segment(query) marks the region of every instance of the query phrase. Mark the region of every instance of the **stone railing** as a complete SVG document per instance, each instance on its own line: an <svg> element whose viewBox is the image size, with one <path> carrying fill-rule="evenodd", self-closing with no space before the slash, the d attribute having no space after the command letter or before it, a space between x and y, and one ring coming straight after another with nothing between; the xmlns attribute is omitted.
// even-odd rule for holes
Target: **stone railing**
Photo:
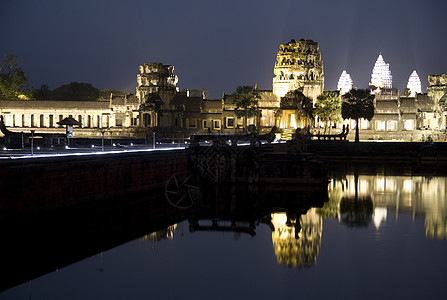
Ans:
<svg viewBox="0 0 447 300"><path fill-rule="evenodd" d="M339 134L330 135L320 134L311 134L310 137L313 140L329 140L333 141L338 140L342 141L343 140L345 141L349 132L349 125L343 125L343 129L341 133Z"/></svg>

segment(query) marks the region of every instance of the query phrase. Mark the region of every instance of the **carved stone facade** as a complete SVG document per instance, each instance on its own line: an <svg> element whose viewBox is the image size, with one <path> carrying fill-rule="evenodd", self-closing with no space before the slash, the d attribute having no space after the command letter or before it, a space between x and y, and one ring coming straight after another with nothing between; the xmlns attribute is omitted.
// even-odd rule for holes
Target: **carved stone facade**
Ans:
<svg viewBox="0 0 447 300"><path fill-rule="evenodd" d="M371 77L371 81L369 84L370 87L373 92L377 92L381 90L383 88L388 89L392 88L392 77L391 72L389 66L389 64L385 62L381 54L379 54L379 56L376 61L372 71Z"/></svg>
<svg viewBox="0 0 447 300"><path fill-rule="evenodd" d="M274 71L275 76L273 80L273 94L279 99L284 96L290 91L301 89L305 96L311 98L315 102L318 96L323 92L324 84L323 63L321 59L321 54L318 43L308 39L302 39L299 41L291 40L289 43L281 44L277 56Z"/></svg>
<svg viewBox="0 0 447 300"><path fill-rule="evenodd" d="M236 116L232 95L224 95L219 99L207 99L202 91L178 91L177 84L178 78L174 74L174 67L160 63L145 63L138 68L136 94L110 95L109 101L32 101L4 100L0 101L0 114L4 116L5 125L13 131L22 132L63 133L64 129L55 123L70 116L83 124L80 128L75 128L74 137L99 137L104 132L116 138L152 137L152 133L156 133L158 138L182 139L194 134L223 133L240 133L243 129L243 119ZM281 44L274 69L273 90L259 91L260 98L258 115L247 120L247 125L255 125L262 131L269 131L274 126L284 131L293 132L296 127L304 128L311 123L292 97L296 89L315 101L317 96L323 92L324 77L320 51L317 43L311 40L303 40ZM408 140L423 140L429 136L435 140L446 140L447 124L447 74L428 76L430 85L427 89L427 93L401 94L397 90L383 87L376 93L375 106L375 118L370 122L361 119L360 129L361 139ZM390 65L378 59L386 75ZM346 121L353 129L356 123ZM353 83L348 80L349 86Z"/></svg>
<svg viewBox="0 0 447 300"><path fill-rule="evenodd" d="M410 76L407 85L407 89L409 90L410 96L414 96L413 97L418 93L422 93L422 88L421 81L418 74L417 73L415 69Z"/></svg>
<svg viewBox="0 0 447 300"><path fill-rule="evenodd" d="M343 95L350 91L354 86L353 81L349 73L348 74L344 69L339 79L337 86L337 90L340 91L340 94Z"/></svg>
<svg viewBox="0 0 447 300"><path fill-rule="evenodd" d="M170 65L164 65L161 63L145 63L139 67L140 72L137 76L137 82L136 95L140 101L140 103L144 103L147 99L150 94L158 93L163 100L163 98L167 99L177 91L176 85L178 81L178 77L173 74L174 66Z"/></svg>

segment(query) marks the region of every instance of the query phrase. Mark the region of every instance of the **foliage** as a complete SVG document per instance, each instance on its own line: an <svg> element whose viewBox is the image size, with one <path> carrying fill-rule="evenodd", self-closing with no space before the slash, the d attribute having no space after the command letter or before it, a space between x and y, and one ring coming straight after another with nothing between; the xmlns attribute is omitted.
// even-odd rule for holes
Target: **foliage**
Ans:
<svg viewBox="0 0 447 300"><path fill-rule="evenodd" d="M40 100L47 100L52 99L52 91L47 85L43 85L39 88L41 89L34 89L33 91L33 95L35 99Z"/></svg>
<svg viewBox="0 0 447 300"><path fill-rule="evenodd" d="M368 89L352 89L347 93L343 97L343 101L342 105L341 112L343 119L356 119L356 132L355 141L358 142L359 140L359 119L362 118L369 120L373 119L374 113L374 95L372 95Z"/></svg>
<svg viewBox="0 0 447 300"><path fill-rule="evenodd" d="M0 99L7 99L11 100L16 99L28 100L32 97L30 91L24 89L28 84L28 80L24 72L18 65L18 60L16 56L11 54L2 56L4 57L0 59Z"/></svg>
<svg viewBox="0 0 447 300"><path fill-rule="evenodd" d="M70 84L63 85L53 90L52 95L52 100L85 100L94 101L99 98L99 90L88 83L71 82Z"/></svg>
<svg viewBox="0 0 447 300"><path fill-rule="evenodd" d="M301 91L297 89L292 92L292 94L297 103L298 109L304 112L305 116L311 119L313 118L314 112L313 102L311 98L305 96Z"/></svg>
<svg viewBox="0 0 447 300"><path fill-rule="evenodd" d="M119 90L115 89L105 89L99 91L99 95L98 100L103 101L109 101L111 93L112 94L116 96L123 96L127 93L125 93Z"/></svg>
<svg viewBox="0 0 447 300"><path fill-rule="evenodd" d="M309 121L313 119L314 110L313 106L313 102L311 98L307 97L298 89L288 92L285 96L281 98L281 108L290 109L295 109L296 111L297 121L301 117L306 119L306 127L310 123Z"/></svg>
<svg viewBox="0 0 447 300"><path fill-rule="evenodd" d="M246 127L246 119L250 117L256 116L258 113L258 104L260 97L259 92L256 88L249 86L238 86L233 96L233 102L236 106L235 110L235 114L239 117L244 117L244 127Z"/></svg>
<svg viewBox="0 0 447 300"><path fill-rule="evenodd" d="M325 91L317 97L317 101L315 107L315 113L319 118L319 119L325 123L325 134L329 123L332 122L336 123L341 121L341 100L337 92Z"/></svg>
<svg viewBox="0 0 447 300"><path fill-rule="evenodd" d="M344 95L343 96L342 110L341 111L343 119L357 119L364 118L368 120L372 119L374 115L374 95L370 94L369 89L353 89Z"/></svg>

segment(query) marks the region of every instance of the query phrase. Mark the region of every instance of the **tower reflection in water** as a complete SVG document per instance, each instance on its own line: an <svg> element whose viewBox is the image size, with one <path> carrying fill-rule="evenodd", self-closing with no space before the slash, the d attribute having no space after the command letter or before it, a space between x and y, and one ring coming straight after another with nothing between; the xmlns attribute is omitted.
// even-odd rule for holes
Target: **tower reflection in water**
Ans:
<svg viewBox="0 0 447 300"><path fill-rule="evenodd" d="M322 230L322 217L317 212L316 208L311 208L306 214L301 216L298 220L290 220L286 213L272 213L271 218L275 229L272 233L272 240L278 264L279 263L294 267L304 267L313 265L317 259L321 242Z"/></svg>
<svg viewBox="0 0 447 300"><path fill-rule="evenodd" d="M411 214L413 218L420 217L425 218L425 226L426 236L430 238L447 239L447 205L446 201L447 177L399 176L365 175L347 175L342 178L335 178L330 181L327 191L328 201L311 201L303 198L303 192L293 200L276 198L273 202L266 199L273 194L256 192L252 197L230 197L228 202L220 198L204 204L208 209L199 209L194 211L190 220L190 233L200 230L215 231L231 231L255 235L256 227L263 223L267 224L272 230L272 242L278 263L297 268L313 266L317 261L321 244L323 227L323 219L334 219L349 227L366 227L373 226L378 230L387 222L387 218L395 217L398 223L399 214ZM174 225L164 230L158 231L144 237L145 241L158 241L164 238L172 239L178 226ZM304 206L297 205L296 201L306 203ZM250 224L249 229L239 224ZM253 201L257 196L259 201Z"/></svg>

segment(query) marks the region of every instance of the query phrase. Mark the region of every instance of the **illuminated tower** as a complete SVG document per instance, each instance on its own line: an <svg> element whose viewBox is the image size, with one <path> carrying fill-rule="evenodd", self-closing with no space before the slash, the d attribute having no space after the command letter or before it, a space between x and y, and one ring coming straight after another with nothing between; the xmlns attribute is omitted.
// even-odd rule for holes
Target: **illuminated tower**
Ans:
<svg viewBox="0 0 447 300"><path fill-rule="evenodd" d="M375 63L374 67L372 71L370 86L373 90L377 88L392 88L392 77L391 72L389 68L389 64L385 62L381 54L379 54L379 56Z"/></svg>
<svg viewBox="0 0 447 300"><path fill-rule="evenodd" d="M146 63L139 67L140 72L137 76L137 81L138 85L136 89L136 95L141 103L144 103L148 95L155 93L157 93L162 97L160 98L165 98L165 94L171 95L177 91L176 85L178 81L178 77L173 74L174 66L170 65L164 65L161 63Z"/></svg>
<svg viewBox="0 0 447 300"><path fill-rule="evenodd" d="M344 69L338 81L337 90L341 91L340 92L342 96L343 95L350 91L354 86L350 74L347 73Z"/></svg>
<svg viewBox="0 0 447 300"><path fill-rule="evenodd" d="M281 44L278 52L274 70L275 77L273 79L273 94L279 99L291 91L301 88L304 95L316 101L317 96L323 92L324 84L323 67L323 63L321 59L321 54L318 43L307 39L302 39L299 41L291 40L289 43Z"/></svg>
<svg viewBox="0 0 447 300"><path fill-rule="evenodd" d="M410 76L408 82L407 87L410 91L410 96L414 97L416 94L417 93L421 94L422 92L421 81L415 69Z"/></svg>

